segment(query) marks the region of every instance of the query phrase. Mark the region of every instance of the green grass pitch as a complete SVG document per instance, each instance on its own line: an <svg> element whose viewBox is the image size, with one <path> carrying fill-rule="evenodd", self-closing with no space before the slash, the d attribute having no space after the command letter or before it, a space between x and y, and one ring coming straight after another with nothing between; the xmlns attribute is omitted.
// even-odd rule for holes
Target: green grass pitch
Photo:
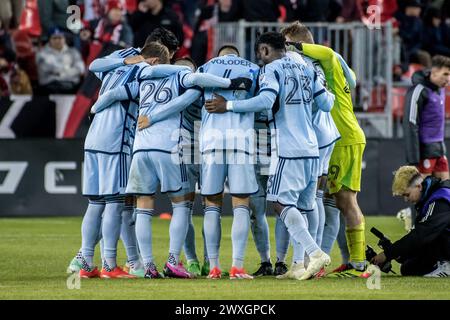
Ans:
<svg viewBox="0 0 450 320"><path fill-rule="evenodd" d="M244 280L170 279L153 280L141 279L126 280L122 279L113 280L91 279L81 280L80 289L68 289L66 267L80 246L80 232L81 218L24 218L22 219L0 219L0 300L9 299L162 299L166 300L197 299L390 299L450 299L450 279L429 279L418 277L404 277L382 274L381 289L368 290L365 279L334 279L326 278L308 281L278 280L273 277L265 277L252 280ZM154 219L153 228L154 232L153 241L154 256L160 269L165 261L168 249L168 233L169 221ZM366 217L366 229L375 226L395 241L404 234L403 223L392 217ZM231 262L231 217L224 217L222 221L223 227L221 247L221 261L223 270L228 270ZM249 239L245 267L250 272L254 272L260 261L250 234ZM197 245L199 257L203 252L201 237L201 217L195 217ZM336 244L332 253L332 269L341 263L339 253ZM273 232L275 219L269 216L271 231L272 257L275 257L275 245ZM375 237L367 231L367 243L378 250ZM125 259L123 245L119 244L119 262L123 263ZM394 270L398 273L399 265L394 262ZM100 263L98 255L95 262Z"/></svg>

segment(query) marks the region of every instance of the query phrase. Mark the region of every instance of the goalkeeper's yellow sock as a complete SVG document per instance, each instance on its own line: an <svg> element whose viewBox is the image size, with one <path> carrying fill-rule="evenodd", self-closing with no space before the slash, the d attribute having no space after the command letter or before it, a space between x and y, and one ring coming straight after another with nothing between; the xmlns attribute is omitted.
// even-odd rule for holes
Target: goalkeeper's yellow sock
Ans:
<svg viewBox="0 0 450 320"><path fill-rule="evenodd" d="M365 224L363 219L363 222L355 227L346 229L346 235L350 257L350 262L354 268L360 270L364 270L365 266Z"/></svg>

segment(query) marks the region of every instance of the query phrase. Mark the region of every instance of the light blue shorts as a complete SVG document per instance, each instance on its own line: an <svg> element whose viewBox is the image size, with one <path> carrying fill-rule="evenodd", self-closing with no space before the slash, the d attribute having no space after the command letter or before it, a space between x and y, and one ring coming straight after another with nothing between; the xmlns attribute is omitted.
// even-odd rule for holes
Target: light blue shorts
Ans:
<svg viewBox="0 0 450 320"><path fill-rule="evenodd" d="M204 196L221 194L224 190L225 182L227 179L230 195L250 195L258 192L258 185L256 180L253 156L248 155L242 152L228 152L224 151L223 153L213 152L207 153L202 155L201 175L201 194Z"/></svg>
<svg viewBox="0 0 450 320"><path fill-rule="evenodd" d="M319 149L319 162L320 160L319 167L319 176L324 176L328 175L329 162L330 162L331 155L333 151L335 143L332 144L326 147Z"/></svg>
<svg viewBox="0 0 450 320"><path fill-rule="evenodd" d="M108 154L97 152L85 152L84 155L83 178L83 195L88 196L111 196L124 194L127 182L131 159L130 155L124 153L112 154Z"/></svg>
<svg viewBox="0 0 450 320"><path fill-rule="evenodd" d="M188 193L188 176L186 166L179 159L179 155L155 151L144 151L140 152L136 152L133 156L130 170L130 174L126 190L126 194L137 195L155 195L159 185L161 193L169 193L169 196L181 196Z"/></svg>
<svg viewBox="0 0 450 320"><path fill-rule="evenodd" d="M285 206L296 206L300 211L305 212L313 210L316 204L316 191L319 168L319 158L314 158L296 159L278 158L276 165L275 174L270 176L267 185L267 201L277 202Z"/></svg>

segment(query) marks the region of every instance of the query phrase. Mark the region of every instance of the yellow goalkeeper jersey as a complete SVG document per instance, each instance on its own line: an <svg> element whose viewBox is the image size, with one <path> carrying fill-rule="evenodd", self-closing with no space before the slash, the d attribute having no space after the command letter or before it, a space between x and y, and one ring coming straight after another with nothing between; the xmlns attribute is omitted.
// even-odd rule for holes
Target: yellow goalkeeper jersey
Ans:
<svg viewBox="0 0 450 320"><path fill-rule="evenodd" d="M339 60L332 49L319 45L303 43L303 54L319 61L324 71L327 82L327 87L335 96L334 106L331 111L332 117L336 126L340 133L341 139L336 142L336 146L344 146L358 144L366 142L364 133L360 126L354 113L350 88L345 76Z"/></svg>

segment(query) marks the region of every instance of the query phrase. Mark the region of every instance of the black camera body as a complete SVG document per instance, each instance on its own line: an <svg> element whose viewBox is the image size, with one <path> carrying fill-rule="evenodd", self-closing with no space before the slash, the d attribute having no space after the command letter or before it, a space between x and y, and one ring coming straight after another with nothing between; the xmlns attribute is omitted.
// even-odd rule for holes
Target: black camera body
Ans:
<svg viewBox="0 0 450 320"><path fill-rule="evenodd" d="M385 250L392 246L392 242L380 231L374 227L372 227L370 231L373 234L379 239L378 244L378 245L381 249ZM368 245L365 253L366 255L366 259L367 261L371 261L377 254L373 248ZM396 272L392 271L392 266L391 261L387 261L380 266L380 270L386 273L390 272L394 273Z"/></svg>

